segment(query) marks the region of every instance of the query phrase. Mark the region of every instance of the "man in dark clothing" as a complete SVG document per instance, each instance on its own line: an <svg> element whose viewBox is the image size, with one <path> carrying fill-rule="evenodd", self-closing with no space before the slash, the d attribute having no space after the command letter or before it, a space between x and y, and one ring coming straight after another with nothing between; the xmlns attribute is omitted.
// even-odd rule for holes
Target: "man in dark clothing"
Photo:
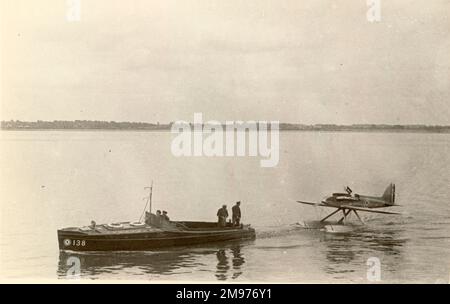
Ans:
<svg viewBox="0 0 450 304"><path fill-rule="evenodd" d="M156 215L156 219L154 224L158 227L162 226L161 225L162 219L162 215L160 210L157 210Z"/></svg>
<svg viewBox="0 0 450 304"><path fill-rule="evenodd" d="M162 218L167 221L168 221L169 223L170 219L167 214L167 211L163 211L163 213Z"/></svg>
<svg viewBox="0 0 450 304"><path fill-rule="evenodd" d="M227 206L225 205L223 205L222 208L219 209L217 213L218 219L218 223L219 227L225 227L226 225L226 220L229 215L228 216Z"/></svg>
<svg viewBox="0 0 450 304"><path fill-rule="evenodd" d="M238 201L232 208L232 218L233 226L239 226L240 224L241 215L240 204L242 202Z"/></svg>

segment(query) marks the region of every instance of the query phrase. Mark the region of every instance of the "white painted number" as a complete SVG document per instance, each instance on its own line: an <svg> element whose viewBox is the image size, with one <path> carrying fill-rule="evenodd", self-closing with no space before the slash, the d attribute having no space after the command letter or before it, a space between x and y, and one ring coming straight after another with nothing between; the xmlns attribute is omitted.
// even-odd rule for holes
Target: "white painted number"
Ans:
<svg viewBox="0 0 450 304"><path fill-rule="evenodd" d="M70 245L78 247L82 246L81 247L87 246L86 245L86 241L84 240L75 240L65 239L64 241L64 245L66 246L70 246Z"/></svg>
<svg viewBox="0 0 450 304"><path fill-rule="evenodd" d="M86 241L84 240L73 240L72 245L75 246L79 247L82 246L84 247L86 245Z"/></svg>

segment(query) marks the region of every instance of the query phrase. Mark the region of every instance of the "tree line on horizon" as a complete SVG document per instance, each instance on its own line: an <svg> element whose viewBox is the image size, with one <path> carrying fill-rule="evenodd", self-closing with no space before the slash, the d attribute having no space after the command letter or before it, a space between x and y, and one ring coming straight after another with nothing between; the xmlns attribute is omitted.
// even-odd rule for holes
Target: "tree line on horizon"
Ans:
<svg viewBox="0 0 450 304"><path fill-rule="evenodd" d="M69 129L106 130L170 130L173 122L162 124L159 123L131 122L101 121L95 120L81 120L67 121L63 120L45 121L39 120L33 121L8 120L10 121L1 121L1 129L6 130L60 130ZM406 130L421 131L444 132L450 132L450 126L414 124L403 125L375 124L355 124L349 125L327 124L315 124L311 125L295 123L280 123L279 130L326 130L338 131L355 130L395 130L399 131ZM190 123L191 127L194 124Z"/></svg>

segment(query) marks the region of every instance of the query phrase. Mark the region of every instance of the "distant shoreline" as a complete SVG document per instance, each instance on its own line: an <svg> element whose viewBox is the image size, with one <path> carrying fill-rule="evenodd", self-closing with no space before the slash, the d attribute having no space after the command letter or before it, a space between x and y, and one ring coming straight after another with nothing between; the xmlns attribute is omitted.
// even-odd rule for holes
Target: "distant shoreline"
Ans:
<svg viewBox="0 0 450 304"><path fill-rule="evenodd" d="M164 124L156 123L130 122L100 121L79 120L73 121L35 121L31 122L25 121L12 120L8 121L1 121L0 130L3 131L100 131L131 131L135 132L162 131L166 132L171 130L173 123ZM347 125L325 124L318 124L310 125L291 123L279 123L279 130L283 132L372 132L395 133L450 133L450 125L398 125L376 124L359 124ZM190 123L192 131L196 127L203 127L203 125L195 125ZM260 127L254 123L253 127ZM245 130L242 125L240 130ZM222 125L225 132L225 125ZM238 128L237 124L233 127Z"/></svg>
<svg viewBox="0 0 450 304"><path fill-rule="evenodd" d="M446 134L450 134L450 130L425 130L403 129L404 130L391 129L327 129L280 129L279 132L304 132L337 133L411 133ZM7 132L15 131L18 132L49 132L53 131L74 132L171 132L171 129L36 129L26 129L22 128L14 129L10 128L8 129L0 129L0 131Z"/></svg>

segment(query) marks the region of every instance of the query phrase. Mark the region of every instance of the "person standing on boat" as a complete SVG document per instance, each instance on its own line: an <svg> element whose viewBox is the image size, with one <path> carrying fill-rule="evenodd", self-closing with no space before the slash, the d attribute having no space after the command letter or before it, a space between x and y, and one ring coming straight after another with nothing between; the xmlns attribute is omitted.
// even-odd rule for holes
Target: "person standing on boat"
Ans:
<svg viewBox="0 0 450 304"><path fill-rule="evenodd" d="M239 226L240 224L241 215L240 204L242 202L238 201L232 208L232 220L233 226Z"/></svg>
<svg viewBox="0 0 450 304"><path fill-rule="evenodd" d="M226 220L229 215L227 210L227 206L225 205L223 205L222 208L219 209L217 213L218 219L218 223L219 227L225 227L226 225Z"/></svg>
<svg viewBox="0 0 450 304"><path fill-rule="evenodd" d="M160 210L157 210L156 215L156 222L153 224L157 227L160 227L162 222L162 215Z"/></svg>
<svg viewBox="0 0 450 304"><path fill-rule="evenodd" d="M167 211L163 211L163 213L162 218L168 222L170 221L170 219L167 214Z"/></svg>

